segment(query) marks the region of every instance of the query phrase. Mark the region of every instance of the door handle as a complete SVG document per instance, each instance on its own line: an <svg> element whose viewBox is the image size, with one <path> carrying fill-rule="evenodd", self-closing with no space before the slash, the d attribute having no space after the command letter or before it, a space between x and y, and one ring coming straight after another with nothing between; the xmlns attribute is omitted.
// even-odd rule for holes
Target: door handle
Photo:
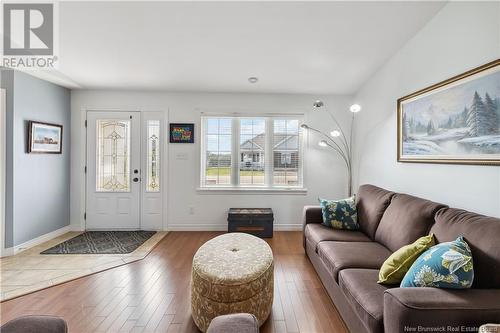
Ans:
<svg viewBox="0 0 500 333"><path fill-rule="evenodd" d="M137 183L138 181L139 183L139 178L138 177L134 177L133 180L133 182Z"/></svg>

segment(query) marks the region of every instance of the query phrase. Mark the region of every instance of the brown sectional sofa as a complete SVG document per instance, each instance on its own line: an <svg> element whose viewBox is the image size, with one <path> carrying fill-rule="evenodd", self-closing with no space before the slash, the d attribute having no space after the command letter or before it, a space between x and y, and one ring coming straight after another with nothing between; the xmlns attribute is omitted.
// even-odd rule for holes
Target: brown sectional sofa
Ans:
<svg viewBox="0 0 500 333"><path fill-rule="evenodd" d="M357 193L357 208L360 231L335 230L321 225L322 219L320 206L308 206L304 208L304 245L306 252L324 285L351 332L379 332L396 333L427 328L443 328L445 332L457 327L476 329L481 325L490 322L500 322L500 219L485 216L453 208L409 195L391 192L372 185L362 185ZM429 288L401 288L397 285L391 286L377 284L378 270L391 253L429 233L434 233L437 243L454 240L462 234L470 246L473 254L475 277L472 289L460 290Z"/></svg>

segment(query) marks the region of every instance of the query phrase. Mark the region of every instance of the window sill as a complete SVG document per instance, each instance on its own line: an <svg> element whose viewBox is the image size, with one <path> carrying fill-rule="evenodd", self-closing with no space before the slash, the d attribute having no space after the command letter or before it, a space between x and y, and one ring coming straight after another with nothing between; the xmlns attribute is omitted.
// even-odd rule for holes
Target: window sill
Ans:
<svg viewBox="0 0 500 333"><path fill-rule="evenodd" d="M269 188L247 187L201 187L197 188L197 192L201 194L264 194L290 195L307 195L307 188Z"/></svg>

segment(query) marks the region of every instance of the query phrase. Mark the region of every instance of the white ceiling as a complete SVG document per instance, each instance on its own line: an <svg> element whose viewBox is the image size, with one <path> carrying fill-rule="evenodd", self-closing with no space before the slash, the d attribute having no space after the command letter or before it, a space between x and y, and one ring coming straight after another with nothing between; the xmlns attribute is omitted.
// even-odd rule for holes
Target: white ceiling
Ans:
<svg viewBox="0 0 500 333"><path fill-rule="evenodd" d="M59 73L44 75L49 79L71 88L93 89L97 88L184 91L344 94L352 93L442 8L444 2L196 2L60 2L60 53ZM246 79L251 76L258 76L259 83L251 85Z"/></svg>

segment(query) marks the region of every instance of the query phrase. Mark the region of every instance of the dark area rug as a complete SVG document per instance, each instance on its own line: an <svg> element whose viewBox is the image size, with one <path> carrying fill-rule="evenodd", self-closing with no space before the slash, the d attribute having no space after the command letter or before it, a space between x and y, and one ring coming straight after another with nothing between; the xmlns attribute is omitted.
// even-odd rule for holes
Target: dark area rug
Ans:
<svg viewBox="0 0 500 333"><path fill-rule="evenodd" d="M40 254L122 254L131 253L157 232L154 231L88 231L42 252Z"/></svg>

